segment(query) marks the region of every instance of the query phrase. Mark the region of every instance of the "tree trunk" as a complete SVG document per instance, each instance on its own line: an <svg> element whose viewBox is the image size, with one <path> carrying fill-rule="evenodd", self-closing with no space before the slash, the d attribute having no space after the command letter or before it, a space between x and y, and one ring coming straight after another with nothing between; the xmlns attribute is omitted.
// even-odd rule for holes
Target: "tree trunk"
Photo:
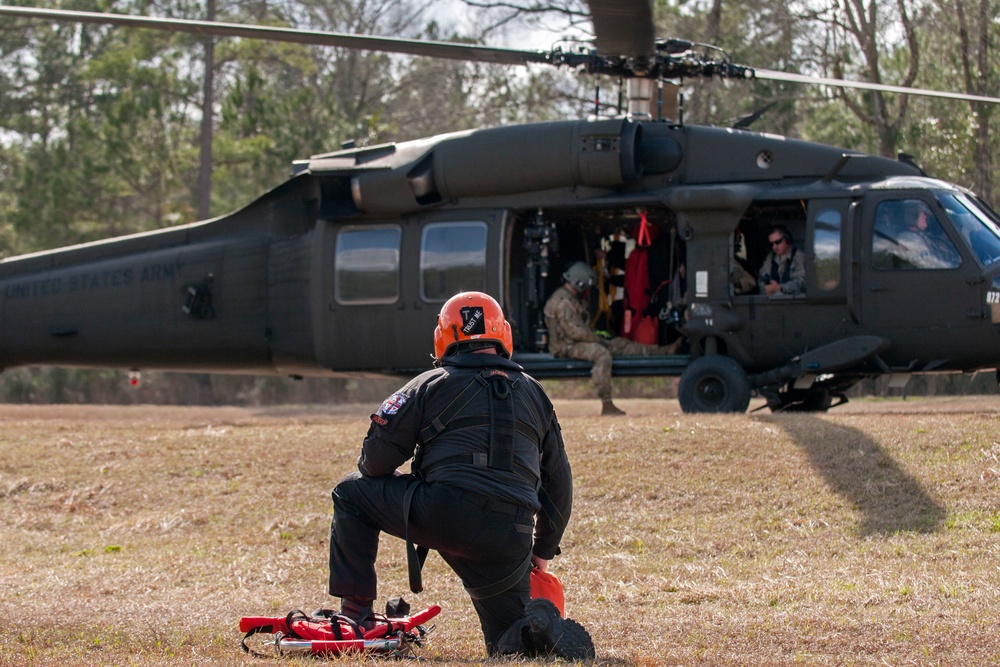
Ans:
<svg viewBox="0 0 1000 667"><path fill-rule="evenodd" d="M214 38L208 35L204 41L204 75L202 105L202 114L200 134L200 155L198 185L198 219L203 220L211 217L212 182L213 158L212 150L213 136L214 110ZM207 0L207 21L216 21L216 0Z"/></svg>

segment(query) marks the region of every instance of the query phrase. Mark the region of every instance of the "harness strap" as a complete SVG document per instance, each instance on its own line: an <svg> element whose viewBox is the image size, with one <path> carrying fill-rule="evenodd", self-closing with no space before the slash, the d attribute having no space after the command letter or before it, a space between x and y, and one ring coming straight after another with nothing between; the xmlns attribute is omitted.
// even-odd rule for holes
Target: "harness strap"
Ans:
<svg viewBox="0 0 1000 667"><path fill-rule="evenodd" d="M408 486L403 499L403 515L407 556L407 565L410 590L415 593L423 592L421 571L429 551L427 547L416 547L410 538L409 529L410 508L412 503L413 495L421 481L415 480Z"/></svg>
<svg viewBox="0 0 1000 667"><path fill-rule="evenodd" d="M797 249L793 246L787 262L786 263L783 271L779 272L776 257L772 255L770 277L774 280L780 283L784 283L789 281L791 276L790 272L793 264Z"/></svg>
<svg viewBox="0 0 1000 667"><path fill-rule="evenodd" d="M285 616L285 625L289 634L298 637L298 636L294 631L291 624L296 620L308 621L309 617L301 610L292 610Z"/></svg>
<svg viewBox="0 0 1000 667"><path fill-rule="evenodd" d="M465 454L459 454L447 457L421 469L421 474L425 476L434 471L447 466L460 465L469 465L483 467L488 466L487 455L480 453L469 453ZM540 484L536 475L529 469L517 463L513 463L512 470L526 481L536 487Z"/></svg>
<svg viewBox="0 0 1000 667"><path fill-rule="evenodd" d="M530 549L528 554L524 561L509 575L503 579L497 582L483 586L473 588L465 587L466 591L473 600L481 600L498 595L508 590L518 583L531 567L532 562Z"/></svg>
<svg viewBox="0 0 1000 667"><path fill-rule="evenodd" d="M331 629L333 633L336 640L340 641L344 639L342 629L341 631L339 620L339 616L336 615L329 618ZM351 623L353 623L353 619L345 616L343 617Z"/></svg>
<svg viewBox="0 0 1000 667"><path fill-rule="evenodd" d="M364 631L360 624L353 619L345 615L338 614L330 619L331 625L337 639L340 639L342 635L339 624L339 619L344 619L353 630L355 639L364 639Z"/></svg>
<svg viewBox="0 0 1000 667"><path fill-rule="evenodd" d="M273 627L269 625L253 628L246 633L241 641L241 649L246 653L254 657L265 658L271 657L271 655L260 652L253 649L247 644L247 640L255 634L262 633L271 634L273 631Z"/></svg>
<svg viewBox="0 0 1000 667"><path fill-rule="evenodd" d="M524 435L532 440L541 452L544 429L541 418L532 403L526 396L527 392L518 392L517 396L520 405L527 413L530 417L530 421L516 420L516 428ZM522 424L530 433L520 429ZM538 429L531 425L538 425Z"/></svg>
<svg viewBox="0 0 1000 667"><path fill-rule="evenodd" d="M512 395L514 388L514 383L509 382L506 377L494 377L491 381L491 391L489 395L490 437L488 464L489 468L506 472L513 470L513 455L515 431L515 416Z"/></svg>
<svg viewBox="0 0 1000 667"><path fill-rule="evenodd" d="M488 426L489 422L486 415L473 415L471 416L459 417L450 421L448 425L451 431L480 426ZM516 432L527 438L538 446L539 445L540 437L536 430L527 422L521 419L515 419L514 427Z"/></svg>
<svg viewBox="0 0 1000 667"><path fill-rule="evenodd" d="M451 421L487 384L481 372L473 378L452 402L421 431L420 437L424 445L436 437L446 428Z"/></svg>

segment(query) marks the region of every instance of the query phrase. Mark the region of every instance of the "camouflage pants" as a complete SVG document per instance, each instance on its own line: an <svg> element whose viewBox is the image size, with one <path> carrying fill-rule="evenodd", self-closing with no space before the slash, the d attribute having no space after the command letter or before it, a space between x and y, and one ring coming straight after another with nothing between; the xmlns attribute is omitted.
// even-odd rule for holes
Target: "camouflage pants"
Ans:
<svg viewBox="0 0 1000 667"><path fill-rule="evenodd" d="M575 343L564 349L558 350L557 356L589 361L593 364L591 372L591 381L597 395L602 401L611 399L612 358L616 356L656 356L674 354L676 345L664 346L645 345L623 338L611 338L606 345L594 342L585 342Z"/></svg>

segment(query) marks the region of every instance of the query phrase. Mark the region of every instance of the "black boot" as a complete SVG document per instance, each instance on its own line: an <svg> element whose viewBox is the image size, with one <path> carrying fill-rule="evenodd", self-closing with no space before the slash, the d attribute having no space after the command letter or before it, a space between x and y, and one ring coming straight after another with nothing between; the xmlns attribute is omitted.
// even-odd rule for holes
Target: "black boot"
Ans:
<svg viewBox="0 0 1000 667"><path fill-rule="evenodd" d="M588 661L595 659L595 650L592 639L583 626L571 619L563 619L554 604L545 598L536 598L527 603L525 610L531 642L535 651L542 655L576 661Z"/></svg>

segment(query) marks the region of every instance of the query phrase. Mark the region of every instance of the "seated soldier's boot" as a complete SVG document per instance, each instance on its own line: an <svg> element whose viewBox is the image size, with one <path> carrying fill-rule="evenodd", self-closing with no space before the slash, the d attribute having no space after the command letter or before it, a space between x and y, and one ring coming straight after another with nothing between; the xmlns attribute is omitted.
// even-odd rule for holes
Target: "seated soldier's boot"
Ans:
<svg viewBox="0 0 1000 667"><path fill-rule="evenodd" d="M544 597L530 600L525 607L525 611L532 648L539 654L575 661L594 660L595 650L592 639L587 631L578 623L571 619L563 619L554 604Z"/></svg>
<svg viewBox="0 0 1000 667"><path fill-rule="evenodd" d="M602 400L602 407L601 416L625 416L626 413L622 410L615 406L611 399Z"/></svg>

